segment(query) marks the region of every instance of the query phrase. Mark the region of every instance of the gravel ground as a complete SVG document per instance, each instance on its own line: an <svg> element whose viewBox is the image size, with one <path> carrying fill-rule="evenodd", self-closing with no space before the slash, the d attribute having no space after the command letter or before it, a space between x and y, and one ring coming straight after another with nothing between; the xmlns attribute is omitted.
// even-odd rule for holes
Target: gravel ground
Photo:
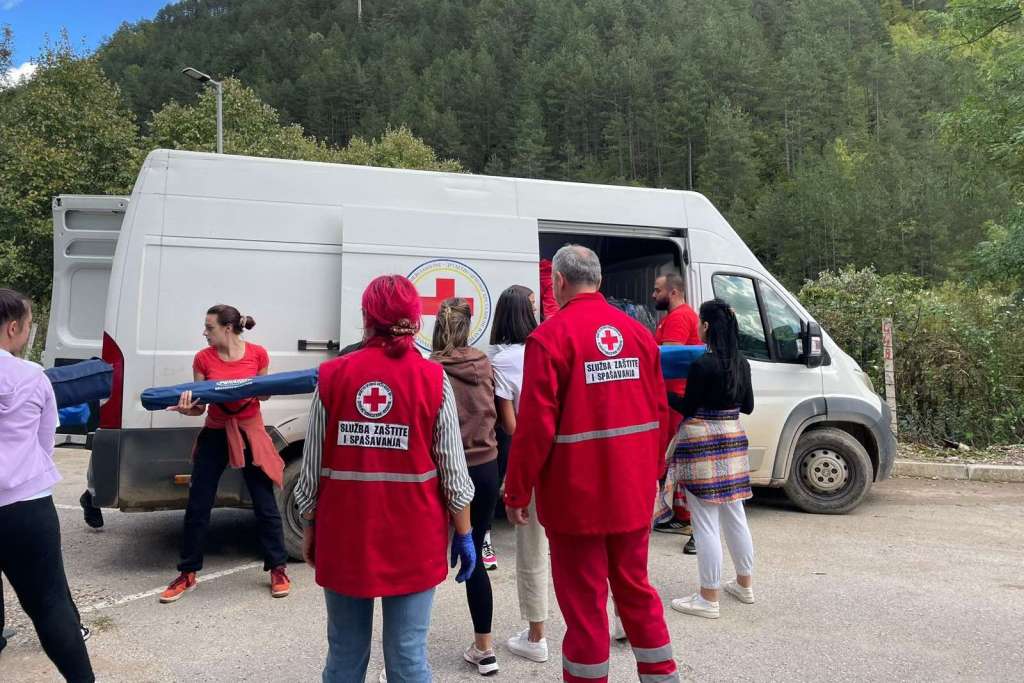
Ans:
<svg viewBox="0 0 1024 683"><path fill-rule="evenodd" d="M703 620L668 611L667 617L684 680L867 680L871 681L1020 680L1024 657L1020 637L1024 598L1024 517L1024 485L900 479L878 484L861 507L847 516L815 516L798 512L775 492L761 491L747 508L757 552L756 603L747 607L725 596L720 621ZM87 530L75 505L84 480L85 452L61 449L56 457L65 478L54 494L60 510L66 566L72 590L94 635L87 645L100 681L318 681L326 649L323 598L308 567L292 564L293 595L278 601L269 596L267 575L260 571L254 521L248 511L221 510L214 513L203 584L175 605L160 605L154 595L174 576L182 513L108 513L104 531ZM472 635L463 589L450 580L438 588L429 650L437 682L480 680L460 656ZM58 680L7 585L8 623L19 631L0 658L0 682L14 683ZM696 559L681 554L684 537L655 534L651 541L651 576L665 603L696 588ZM495 633L501 642L521 626L515 594L512 530L499 524L494 533L500 568L491 574L495 593ZM539 665L515 659L499 646L500 680L549 681L559 680L560 640L565 628L552 599L551 662ZM634 681L632 654L625 645L613 645L611 681ZM367 680L374 681L382 663L378 642L375 646Z"/></svg>

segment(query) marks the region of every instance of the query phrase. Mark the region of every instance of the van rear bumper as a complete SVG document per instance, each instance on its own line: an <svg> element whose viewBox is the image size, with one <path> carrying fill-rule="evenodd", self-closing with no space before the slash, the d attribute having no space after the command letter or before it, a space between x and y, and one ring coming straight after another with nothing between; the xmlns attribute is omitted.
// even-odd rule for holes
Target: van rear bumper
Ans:
<svg viewBox="0 0 1024 683"><path fill-rule="evenodd" d="M897 440L891 429L891 421L892 413L887 403L882 400L881 405L881 416L871 428L878 448L878 469L876 473L875 482L890 478L893 472L897 449Z"/></svg>
<svg viewBox="0 0 1024 683"><path fill-rule="evenodd" d="M192 473L192 450L199 428L168 428L164 429L98 429L94 436L87 483L96 506L131 511L146 511L184 509L188 501L188 483L176 483L175 478ZM227 468L221 478L216 505L230 507L248 507L251 503L240 471Z"/></svg>

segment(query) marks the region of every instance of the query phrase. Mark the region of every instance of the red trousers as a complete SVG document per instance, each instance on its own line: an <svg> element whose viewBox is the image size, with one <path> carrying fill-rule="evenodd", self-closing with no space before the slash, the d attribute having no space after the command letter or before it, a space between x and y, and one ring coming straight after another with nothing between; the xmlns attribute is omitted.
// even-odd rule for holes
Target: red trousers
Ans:
<svg viewBox="0 0 1024 683"><path fill-rule="evenodd" d="M635 655L640 680L644 683L677 682L678 678L661 600L648 580L648 544L650 529L621 534L588 536L559 534L548 531L554 589L567 629L563 644L563 680L574 683L608 682L610 638L607 612L608 588L610 584L617 610Z"/></svg>

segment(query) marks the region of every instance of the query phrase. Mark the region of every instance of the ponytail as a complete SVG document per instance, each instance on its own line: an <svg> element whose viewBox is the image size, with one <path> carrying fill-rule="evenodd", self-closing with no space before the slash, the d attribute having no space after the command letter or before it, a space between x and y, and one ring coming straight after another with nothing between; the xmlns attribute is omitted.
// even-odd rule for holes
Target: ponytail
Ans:
<svg viewBox="0 0 1024 683"><path fill-rule="evenodd" d="M738 321L734 310L723 300L717 298L705 302L700 308L700 321L708 324L706 336L708 347L719 369L725 378L727 391L730 397L738 401L741 390L741 355L739 351L739 334Z"/></svg>

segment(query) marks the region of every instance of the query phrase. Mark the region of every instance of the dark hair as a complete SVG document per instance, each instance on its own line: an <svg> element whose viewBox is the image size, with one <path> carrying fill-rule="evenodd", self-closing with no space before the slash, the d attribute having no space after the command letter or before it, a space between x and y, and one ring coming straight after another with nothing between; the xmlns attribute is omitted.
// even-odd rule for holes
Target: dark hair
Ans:
<svg viewBox="0 0 1024 683"><path fill-rule="evenodd" d="M679 274L675 272L670 272L663 275L665 281L665 285L668 290L676 289L676 290L685 297L686 293L686 284L684 278Z"/></svg>
<svg viewBox="0 0 1024 683"><path fill-rule="evenodd" d="M218 324L225 326L230 326L233 332L240 334L245 330L251 330L255 325L255 320L250 316L242 316L236 307L223 304L219 304L208 309L207 314L216 316Z"/></svg>
<svg viewBox="0 0 1024 683"><path fill-rule="evenodd" d="M490 344L522 344L538 325L533 305L530 304L529 297L534 294L529 288L519 285L512 285L502 292L496 305L490 339Z"/></svg>
<svg viewBox="0 0 1024 683"><path fill-rule="evenodd" d="M708 324L706 338L709 349L726 379L726 387L730 396L739 401L741 379L738 323L735 313L728 303L717 298L703 303L700 308L700 321Z"/></svg>
<svg viewBox="0 0 1024 683"><path fill-rule="evenodd" d="M463 298L450 298L442 302L438 311L434 325L432 339L433 357L450 355L454 350L467 346L471 319L471 311L469 301Z"/></svg>
<svg viewBox="0 0 1024 683"><path fill-rule="evenodd" d="M23 321L31 310L31 300L27 297L14 290L5 288L0 288L0 325L5 325L11 321Z"/></svg>

